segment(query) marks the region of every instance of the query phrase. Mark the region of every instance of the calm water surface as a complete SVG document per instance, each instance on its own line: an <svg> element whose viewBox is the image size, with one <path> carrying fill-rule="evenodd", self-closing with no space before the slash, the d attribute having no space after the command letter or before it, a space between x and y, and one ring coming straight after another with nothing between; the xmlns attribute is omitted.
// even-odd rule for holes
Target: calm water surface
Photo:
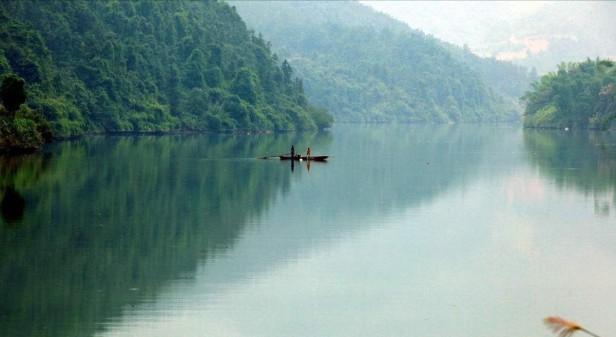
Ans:
<svg viewBox="0 0 616 337"><path fill-rule="evenodd" d="M95 137L55 144L42 154L0 161L0 185L2 196L0 231L0 336L264 336L339 336L506 337L551 336L540 320L553 313L574 319L605 336L616 333L616 155L616 135L580 132L532 131L502 126L451 126L431 127L342 125L327 133L246 136L220 135L140 137ZM311 145L314 154L331 154L329 163L297 164L252 158L286 151L292 142L299 150Z"/></svg>

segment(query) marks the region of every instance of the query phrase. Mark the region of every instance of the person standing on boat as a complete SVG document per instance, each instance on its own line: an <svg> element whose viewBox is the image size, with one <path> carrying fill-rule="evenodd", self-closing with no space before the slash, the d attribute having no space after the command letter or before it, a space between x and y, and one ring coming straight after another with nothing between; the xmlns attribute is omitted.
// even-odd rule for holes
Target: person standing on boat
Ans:
<svg viewBox="0 0 616 337"><path fill-rule="evenodd" d="M307 159L310 159L311 155L311 150L309 146L307 149Z"/></svg>
<svg viewBox="0 0 616 337"><path fill-rule="evenodd" d="M293 161L295 158L295 152L294 145L292 145L291 148L291 157Z"/></svg>

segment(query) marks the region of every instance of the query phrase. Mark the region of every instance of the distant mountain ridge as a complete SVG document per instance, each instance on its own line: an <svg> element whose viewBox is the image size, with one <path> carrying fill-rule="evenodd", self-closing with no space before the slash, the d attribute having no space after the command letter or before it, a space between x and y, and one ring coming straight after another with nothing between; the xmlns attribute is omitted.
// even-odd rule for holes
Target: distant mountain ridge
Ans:
<svg viewBox="0 0 616 337"><path fill-rule="evenodd" d="M521 109L517 98L522 95L531 79L524 68L507 63L478 57L468 51L445 43L410 28L405 24L354 1L312 2L255 2L231 1L250 27L272 41L273 48L283 56L289 59L305 82L306 93L313 102L328 109L338 121L403 122L453 122L510 121L519 119Z"/></svg>
<svg viewBox="0 0 616 337"><path fill-rule="evenodd" d="M557 65L563 61L582 62L587 58L609 58L616 61L616 26L613 19L616 15L616 1L552 1L506 2L467 1L461 2L421 1L397 2L361 1L376 10L389 14L413 27L434 35L438 38L460 46L468 45L470 49L482 56L492 56L501 60L508 60L526 67L535 68L540 75L557 69Z"/></svg>

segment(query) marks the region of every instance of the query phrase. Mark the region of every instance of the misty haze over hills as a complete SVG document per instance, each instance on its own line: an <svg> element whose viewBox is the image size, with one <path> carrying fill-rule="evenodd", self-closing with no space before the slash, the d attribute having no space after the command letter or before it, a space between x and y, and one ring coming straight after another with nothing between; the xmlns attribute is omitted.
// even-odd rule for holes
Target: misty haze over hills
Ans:
<svg viewBox="0 0 616 337"><path fill-rule="evenodd" d="M304 81L307 96L312 102L329 110L337 121L392 122L446 122L511 121L519 118L520 108L517 102L533 78L525 67L502 61L479 57L467 50L442 41L411 28L404 23L355 1L229 1L249 27L269 41L278 55L290 62Z"/></svg>
<svg viewBox="0 0 616 337"><path fill-rule="evenodd" d="M419 29L438 38L461 46L466 45L479 56L491 56L503 60L509 60L528 67L535 67L541 73L555 70L557 64L563 62L582 61L588 58L594 59L598 57L616 59L616 23L613 19L616 15L616 2L445 2L425 2L363 1L361 2L406 23L413 28Z"/></svg>

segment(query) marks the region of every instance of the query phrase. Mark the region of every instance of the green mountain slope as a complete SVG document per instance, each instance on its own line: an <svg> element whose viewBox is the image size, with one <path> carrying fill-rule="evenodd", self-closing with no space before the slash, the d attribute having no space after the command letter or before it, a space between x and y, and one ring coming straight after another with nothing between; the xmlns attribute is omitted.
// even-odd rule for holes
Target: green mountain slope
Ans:
<svg viewBox="0 0 616 337"><path fill-rule="evenodd" d="M518 110L523 110L519 103L519 99L529 88L531 82L537 79L537 74L535 69L530 71L526 68L509 62L500 61L493 58L481 57L471 52L468 48L460 48L452 44L442 43L453 55L457 59L462 61L470 68L479 75L483 82L487 84L491 89L507 100L508 104L516 105Z"/></svg>
<svg viewBox="0 0 616 337"><path fill-rule="evenodd" d="M512 95L520 94L524 91L513 87L508 83L522 83L522 87L528 82L525 70L507 63L481 59L459 48L454 48L356 2L251 2L235 1L231 3L250 26L272 41L274 48L291 61L305 80L306 93L312 101L330 110L338 121L414 122L500 121L517 119L521 110Z"/></svg>
<svg viewBox="0 0 616 337"><path fill-rule="evenodd" d="M557 72L544 75L541 79L533 83L532 88L524 97L526 104L526 111L524 120L525 126L532 127L565 128L586 128L601 129L616 128L616 65L613 61L596 59L596 61L588 60L582 63L561 64Z"/></svg>
<svg viewBox="0 0 616 337"><path fill-rule="evenodd" d="M48 119L57 136L77 135L87 132L100 132L245 129L307 129L327 126L331 121L327 113L310 105L304 95L302 81L296 78L290 65L273 55L266 41L249 32L236 11L226 4L213 1L181 1L165 2L143 1L41 1L2 1L0 8L0 74L14 72L25 79L29 93L29 105L41 110Z"/></svg>

